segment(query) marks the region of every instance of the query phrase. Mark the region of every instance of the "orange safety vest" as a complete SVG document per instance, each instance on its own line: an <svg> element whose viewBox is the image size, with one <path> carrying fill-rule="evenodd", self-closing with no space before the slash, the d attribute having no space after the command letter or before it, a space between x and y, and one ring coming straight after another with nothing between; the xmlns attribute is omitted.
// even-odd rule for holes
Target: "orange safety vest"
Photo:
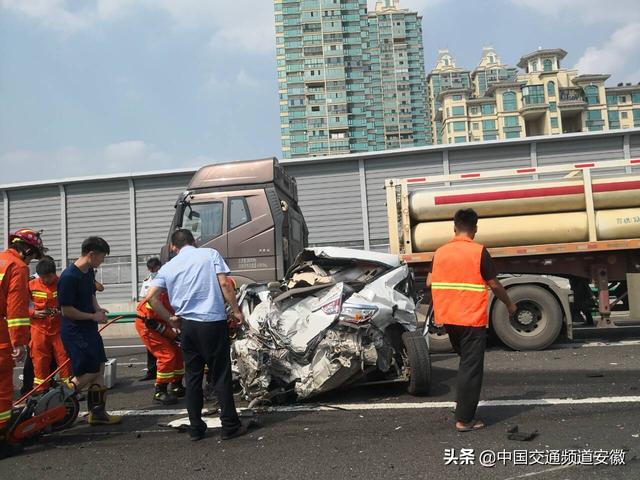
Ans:
<svg viewBox="0 0 640 480"><path fill-rule="evenodd" d="M431 280L432 299L434 308L435 320L438 324L447 324L477 327L488 326L488 294L487 285L481 274L481 261L483 246L464 236L456 236L453 240L441 247L435 252L432 269Z"/></svg>

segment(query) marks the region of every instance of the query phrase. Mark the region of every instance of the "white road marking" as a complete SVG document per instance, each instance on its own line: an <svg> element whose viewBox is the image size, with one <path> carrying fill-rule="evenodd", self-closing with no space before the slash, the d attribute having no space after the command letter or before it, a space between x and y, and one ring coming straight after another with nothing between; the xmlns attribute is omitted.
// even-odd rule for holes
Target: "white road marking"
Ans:
<svg viewBox="0 0 640 480"><path fill-rule="evenodd" d="M582 343L578 342L572 343L555 344L550 347L550 350L557 349L587 348L594 347L614 347L635 346L640 345L640 340L622 340L620 341L611 342L601 341L594 341Z"/></svg>
<svg viewBox="0 0 640 480"><path fill-rule="evenodd" d="M222 427L221 421L219 417L204 417L203 420L209 429L214 429ZM167 426L173 428L187 427L191 424L188 417L184 417L179 419L178 419L168 423Z"/></svg>
<svg viewBox="0 0 640 480"><path fill-rule="evenodd" d="M123 360L123 362L119 364L119 368L127 367L130 365L132 366L147 365L147 362L124 362ZM14 370L21 370L25 367L21 366L17 366L19 367L14 367Z"/></svg>
<svg viewBox="0 0 640 480"><path fill-rule="evenodd" d="M579 341L572 343L567 343L555 344L550 347L549 350L558 349L588 348L593 347L614 347L635 346L640 345L640 339L635 340L625 340L609 342L607 341L592 341L583 343ZM141 344L136 344L134 345L119 345L105 346L105 349L116 349L139 348L143 349L147 347ZM441 355L439 354L431 354L434 355Z"/></svg>
<svg viewBox="0 0 640 480"><path fill-rule="evenodd" d="M63 437L86 436L108 436L113 434L113 432L106 432L84 431L70 431L66 432L56 432L54 437ZM136 430L124 432L121 433L139 434L154 433L158 433L175 432L170 428L164 428L166 429L148 430Z"/></svg>
<svg viewBox="0 0 640 480"><path fill-rule="evenodd" d="M441 401L439 402L409 402L387 403L316 404L269 407L262 409L254 409L258 411L272 413L307 412L332 411L356 411L379 410L414 410L455 408L455 401ZM624 403L640 403L640 396L618 396L614 397L561 398L533 399L493 400L481 401L479 405L486 407L517 406L547 406L570 405L586 405ZM129 416L162 416L187 415L186 409L162 409L154 410L150 409L142 410L123 410L111 412L116 415ZM249 411L245 407L239 411Z"/></svg>

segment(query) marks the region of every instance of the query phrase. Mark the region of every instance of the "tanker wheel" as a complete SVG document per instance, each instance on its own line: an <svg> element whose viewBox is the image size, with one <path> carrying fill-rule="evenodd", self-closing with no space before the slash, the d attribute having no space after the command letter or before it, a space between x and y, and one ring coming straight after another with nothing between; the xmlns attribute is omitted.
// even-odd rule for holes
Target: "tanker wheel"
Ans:
<svg viewBox="0 0 640 480"><path fill-rule="evenodd" d="M501 301L496 301L491 316L493 329L502 342L514 350L541 350L546 348L556 340L562 328L562 310L556 298L549 292L541 287L529 285L521 285L509 288L508 293L513 302L517 305L518 309L513 319L510 319L505 305Z"/></svg>

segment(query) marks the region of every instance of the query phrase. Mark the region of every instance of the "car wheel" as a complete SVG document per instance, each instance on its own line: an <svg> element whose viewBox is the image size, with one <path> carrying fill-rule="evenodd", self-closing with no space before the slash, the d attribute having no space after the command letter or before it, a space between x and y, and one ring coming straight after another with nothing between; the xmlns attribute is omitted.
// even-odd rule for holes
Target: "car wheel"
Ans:
<svg viewBox="0 0 640 480"><path fill-rule="evenodd" d="M430 392L431 376L431 365L428 346L425 338L421 332L404 332L402 335L402 340L406 355L406 359L409 369L409 378L407 390L411 395L426 395Z"/></svg>

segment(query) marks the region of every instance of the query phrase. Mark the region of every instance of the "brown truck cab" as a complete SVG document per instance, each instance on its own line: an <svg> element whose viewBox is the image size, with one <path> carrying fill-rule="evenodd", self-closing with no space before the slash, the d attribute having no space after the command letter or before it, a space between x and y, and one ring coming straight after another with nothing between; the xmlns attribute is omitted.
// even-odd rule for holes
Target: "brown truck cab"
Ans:
<svg viewBox="0 0 640 480"><path fill-rule="evenodd" d="M176 211L166 245L162 248L161 259L163 263L172 257L169 247L171 233L177 228L186 228L192 232L199 247L208 247L217 250L225 259L238 285L247 283L280 280L298 254L307 244L308 232L304 218L298 206L297 184L294 178L288 176L275 157L260 160L246 161L209 165L198 170L191 180L185 192L180 195L175 205Z"/></svg>

